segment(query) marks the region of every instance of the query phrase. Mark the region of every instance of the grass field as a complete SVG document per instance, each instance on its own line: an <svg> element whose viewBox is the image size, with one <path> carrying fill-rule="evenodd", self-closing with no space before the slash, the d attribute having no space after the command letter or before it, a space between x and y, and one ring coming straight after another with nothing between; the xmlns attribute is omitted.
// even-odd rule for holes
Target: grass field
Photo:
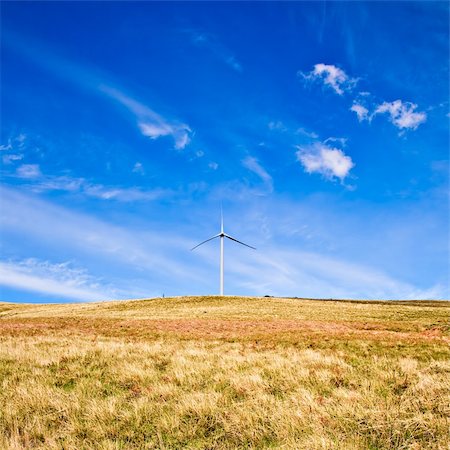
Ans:
<svg viewBox="0 0 450 450"><path fill-rule="evenodd" d="M53 449L127 449L131 448L192 449L279 448L294 449L449 449L450 355L449 302L378 302L320 301L297 299L221 297L185 297L134 301L55 305L21 305L0 303L0 449L40 448Z"/></svg>

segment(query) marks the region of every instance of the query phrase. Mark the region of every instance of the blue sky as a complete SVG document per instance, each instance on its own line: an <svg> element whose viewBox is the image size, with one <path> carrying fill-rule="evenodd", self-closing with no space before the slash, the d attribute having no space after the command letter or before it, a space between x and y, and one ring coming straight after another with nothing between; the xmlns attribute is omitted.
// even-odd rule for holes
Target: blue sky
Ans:
<svg viewBox="0 0 450 450"><path fill-rule="evenodd" d="M448 4L444 2L263 2L259 3L155 2L3 2L1 6L1 221L0 300L22 302L56 302L217 293L219 286L219 241L213 241L191 252L189 248L219 232L221 203L224 211L225 231L258 249L252 250L229 241L225 244L225 294L378 299L449 298L449 106L448 65L449 45Z"/></svg>

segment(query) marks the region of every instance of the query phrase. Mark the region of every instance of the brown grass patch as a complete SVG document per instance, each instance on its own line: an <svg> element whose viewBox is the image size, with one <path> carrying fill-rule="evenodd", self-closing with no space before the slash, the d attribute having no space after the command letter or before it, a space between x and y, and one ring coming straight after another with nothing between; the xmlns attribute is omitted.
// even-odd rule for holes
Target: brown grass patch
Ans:
<svg viewBox="0 0 450 450"><path fill-rule="evenodd" d="M307 301L294 299L202 298L185 298L75 305L0 305L0 448L82 449L163 448L234 449L238 448L343 449L445 449L449 447L450 352L448 342L448 304L415 304L320 301Z"/></svg>

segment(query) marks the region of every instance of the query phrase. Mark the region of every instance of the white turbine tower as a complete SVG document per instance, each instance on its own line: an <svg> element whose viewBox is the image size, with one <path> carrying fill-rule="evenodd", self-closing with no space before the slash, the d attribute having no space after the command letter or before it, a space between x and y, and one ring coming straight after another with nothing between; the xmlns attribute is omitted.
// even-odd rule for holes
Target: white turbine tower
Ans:
<svg viewBox="0 0 450 450"><path fill-rule="evenodd" d="M240 244L255 250L257 249L240 241L232 237L224 232L223 221L223 214L221 214L221 228L220 233L202 242L191 249L191 251L202 245L207 242L212 240L216 238L220 238L220 295L223 296L224 294L224 238L227 238Z"/></svg>

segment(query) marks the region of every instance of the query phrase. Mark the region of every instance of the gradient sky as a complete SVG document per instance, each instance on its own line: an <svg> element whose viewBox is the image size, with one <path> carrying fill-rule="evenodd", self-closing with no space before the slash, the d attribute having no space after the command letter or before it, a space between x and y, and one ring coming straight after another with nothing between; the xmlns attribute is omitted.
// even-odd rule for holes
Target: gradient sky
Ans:
<svg viewBox="0 0 450 450"><path fill-rule="evenodd" d="M0 301L55 302L219 293L219 243L217 239L191 252L189 248L219 232L221 203L224 211L225 232L257 248L256 252L227 240L225 244L225 294L377 299L449 299L449 31L447 2L288 2L284 3L128 2L1 2L1 222Z"/></svg>

